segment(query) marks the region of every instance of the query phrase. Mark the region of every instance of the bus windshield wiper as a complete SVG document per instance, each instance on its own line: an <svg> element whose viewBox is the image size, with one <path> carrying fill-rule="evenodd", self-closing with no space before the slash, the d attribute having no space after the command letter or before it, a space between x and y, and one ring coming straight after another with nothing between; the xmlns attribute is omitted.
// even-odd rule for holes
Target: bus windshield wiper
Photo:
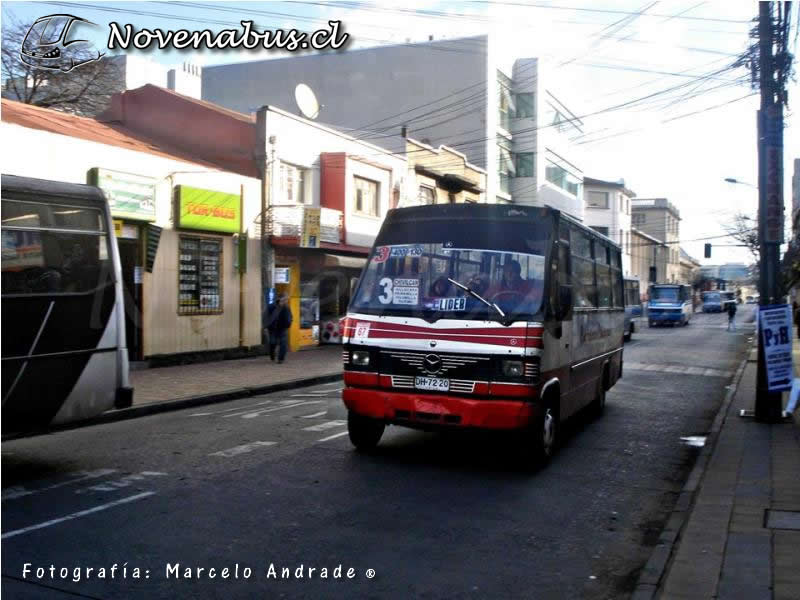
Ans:
<svg viewBox="0 0 800 600"><path fill-rule="evenodd" d="M496 310L499 314L501 318L498 322L505 326L508 326L506 315L495 303L490 302L481 296L476 292L467 286L453 279L448 277L447 280L478 300L487 306Z"/></svg>

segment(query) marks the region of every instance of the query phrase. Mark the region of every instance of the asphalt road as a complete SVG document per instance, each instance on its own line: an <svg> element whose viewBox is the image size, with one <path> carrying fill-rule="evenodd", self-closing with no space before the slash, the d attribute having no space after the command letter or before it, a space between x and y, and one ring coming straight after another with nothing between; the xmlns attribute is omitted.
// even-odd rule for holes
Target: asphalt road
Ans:
<svg viewBox="0 0 800 600"><path fill-rule="evenodd" d="M752 333L752 323L733 333L725 332L725 316L696 314L689 327L643 329L626 345L624 377L608 395L605 415L599 420L578 419L569 426L564 445L547 469L530 475L509 467L509 451L494 438L433 434L390 427L374 455L354 453L348 441L339 384L330 384L2 443L2 590L6 598L356 598L628 598L698 452L680 439L707 433ZM751 308L742 306L737 319L743 323ZM291 569L292 579L281 579L283 567Z"/></svg>

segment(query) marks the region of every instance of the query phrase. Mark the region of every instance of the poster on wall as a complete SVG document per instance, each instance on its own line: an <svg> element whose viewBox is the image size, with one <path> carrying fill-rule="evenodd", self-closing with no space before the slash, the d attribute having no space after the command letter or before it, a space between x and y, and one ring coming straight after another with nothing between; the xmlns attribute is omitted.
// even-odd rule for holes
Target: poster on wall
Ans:
<svg viewBox="0 0 800 600"><path fill-rule="evenodd" d="M300 246L307 248L320 248L320 227L321 209L317 207L305 207L303 213L304 214L301 241Z"/></svg>
<svg viewBox="0 0 800 600"><path fill-rule="evenodd" d="M94 185L101 188L107 197L112 216L116 217L147 221L156 221L155 206L155 179L148 177L100 168L93 168L88 173L87 181L90 185Z"/></svg>
<svg viewBox="0 0 800 600"><path fill-rule="evenodd" d="M209 240L182 236L180 240L179 253L179 295L178 300L179 312L186 314L218 311L221 310L221 280L220 276L221 254L221 240Z"/></svg>
<svg viewBox="0 0 800 600"><path fill-rule="evenodd" d="M230 194L222 192L179 185L176 189L178 224L179 228L228 233L239 233L241 226L241 196L237 194Z"/></svg>

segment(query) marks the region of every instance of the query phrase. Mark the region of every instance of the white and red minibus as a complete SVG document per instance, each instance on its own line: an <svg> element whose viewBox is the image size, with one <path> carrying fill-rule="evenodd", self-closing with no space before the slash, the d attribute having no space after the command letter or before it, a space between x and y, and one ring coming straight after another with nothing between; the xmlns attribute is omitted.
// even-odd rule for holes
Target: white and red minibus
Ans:
<svg viewBox="0 0 800 600"><path fill-rule="evenodd" d="M589 405L602 413L606 392L622 374L624 319L624 293L620 249L614 242L553 208L480 204L447 204L395 209L388 213L350 303L343 334L344 392L350 439L358 449L369 449L378 444L387 424L423 429L468 428L511 431L522 434L524 456L539 464L547 461L557 447L561 422Z"/></svg>

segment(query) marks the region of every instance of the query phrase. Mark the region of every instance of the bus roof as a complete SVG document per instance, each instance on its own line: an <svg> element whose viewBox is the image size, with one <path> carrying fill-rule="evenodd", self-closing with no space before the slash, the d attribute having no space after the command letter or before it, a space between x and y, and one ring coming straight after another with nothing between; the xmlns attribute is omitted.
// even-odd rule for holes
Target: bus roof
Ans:
<svg viewBox="0 0 800 600"><path fill-rule="evenodd" d="M90 185L51 181L13 175L3 174L0 183L4 192L10 191L22 194L37 196L46 196L62 198L77 198L85 200L93 200L104 204L107 200L99 188Z"/></svg>
<svg viewBox="0 0 800 600"><path fill-rule="evenodd" d="M619 245L610 238L585 225L564 212L548 207L531 206L521 205L464 203L460 204L442 204L414 206L388 210L383 226L390 225L396 223L435 218L448 219L463 219L476 218L510 222L514 222L520 219L541 220L547 217L554 217L570 223L593 236L614 247L621 249Z"/></svg>

